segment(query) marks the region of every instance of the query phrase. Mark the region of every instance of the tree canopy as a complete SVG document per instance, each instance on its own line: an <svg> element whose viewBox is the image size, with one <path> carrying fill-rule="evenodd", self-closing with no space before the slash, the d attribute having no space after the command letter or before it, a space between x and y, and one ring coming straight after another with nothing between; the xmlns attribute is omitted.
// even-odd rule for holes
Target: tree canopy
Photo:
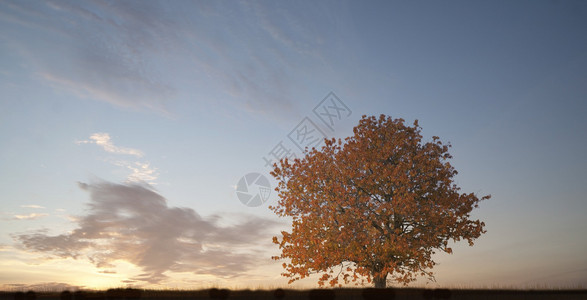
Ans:
<svg viewBox="0 0 587 300"><path fill-rule="evenodd" d="M273 242L279 245L282 254L273 258L277 260L284 259L284 276L289 277L290 283L316 273L322 274L318 281L319 285L331 284L374 282L375 287L385 287L388 276L400 283L407 284L420 275L433 279L432 269L435 264L432 256L437 251L452 253L449 242L465 240L472 246L475 239L485 232L483 221L470 219L470 213L482 200L489 199L490 195L479 197L472 193L460 193L460 189L453 181L457 172L449 162L452 157L449 153L450 144L444 144L435 135L430 142L422 142L421 128L416 120L412 127L404 125L404 120L382 115L378 118L363 116L353 131L354 135L343 140L327 139L321 149L310 149L303 158L294 160L282 159L271 173L277 180L278 203L270 208L279 216L292 218L291 232L281 231L281 237L274 237Z"/></svg>

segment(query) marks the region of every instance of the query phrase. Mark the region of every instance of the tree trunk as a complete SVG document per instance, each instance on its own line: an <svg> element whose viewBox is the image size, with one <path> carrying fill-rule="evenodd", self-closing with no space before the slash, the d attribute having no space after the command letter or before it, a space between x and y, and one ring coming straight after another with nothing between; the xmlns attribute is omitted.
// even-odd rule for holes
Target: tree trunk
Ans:
<svg viewBox="0 0 587 300"><path fill-rule="evenodd" d="M382 274L378 276L374 276L373 280L375 289L376 288L386 288L386 286L387 272L386 274Z"/></svg>

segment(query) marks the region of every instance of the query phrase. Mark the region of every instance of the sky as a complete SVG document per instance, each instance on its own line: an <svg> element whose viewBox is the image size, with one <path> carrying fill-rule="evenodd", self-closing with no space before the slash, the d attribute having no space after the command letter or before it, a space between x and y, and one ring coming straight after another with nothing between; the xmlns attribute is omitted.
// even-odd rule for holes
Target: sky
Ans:
<svg viewBox="0 0 587 300"><path fill-rule="evenodd" d="M587 137L587 4L583 1L293 1L6 1L0 3L0 289L145 287L152 288L271 288L288 286L280 262L269 258L279 252L271 237L290 227L289 219L278 218L268 207L277 203L269 165L277 157L301 157L304 146L320 146L323 138L347 138L362 115L387 115L410 123L418 119L425 141L436 135L451 145L452 164L459 173L455 178L462 192L493 196L471 214L485 222L487 231L472 247L456 243L453 254L436 254L436 282L416 281L412 286L447 287L587 287L587 185L585 180ZM296 288L316 287L316 276L289 286Z"/></svg>

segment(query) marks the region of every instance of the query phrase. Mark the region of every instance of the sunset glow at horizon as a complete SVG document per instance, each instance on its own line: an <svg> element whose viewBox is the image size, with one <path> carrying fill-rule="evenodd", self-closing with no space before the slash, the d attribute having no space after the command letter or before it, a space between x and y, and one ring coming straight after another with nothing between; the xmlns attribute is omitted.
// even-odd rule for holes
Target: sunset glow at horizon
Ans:
<svg viewBox="0 0 587 300"><path fill-rule="evenodd" d="M270 259L280 251L271 238L291 228L291 219L277 217L268 207L278 202L270 165L276 156L301 157L303 145L298 144L302 129L315 128L314 139L304 140L306 146L320 146L323 138L347 138L364 115L403 118L410 125L417 119L426 142L435 136L452 145L450 162L459 173L455 178L462 192L493 196L472 212L472 218L485 222L487 231L470 247L463 241L453 244L453 255L436 253L435 283L420 279L409 286L482 288L501 287L587 288L587 187L584 176L587 165L587 2L578 1L445 1L441 2L357 1L8 1L0 3L0 290L101 289L128 287L160 289L193 289L217 287L236 289L317 288L317 275L288 285L281 262Z"/></svg>

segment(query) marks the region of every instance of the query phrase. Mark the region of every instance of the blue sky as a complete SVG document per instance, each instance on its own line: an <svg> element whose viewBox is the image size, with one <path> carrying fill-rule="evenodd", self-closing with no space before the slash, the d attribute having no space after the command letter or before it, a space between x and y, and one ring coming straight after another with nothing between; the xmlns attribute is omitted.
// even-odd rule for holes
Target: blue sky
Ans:
<svg viewBox="0 0 587 300"><path fill-rule="evenodd" d="M464 192L493 195L473 215L486 222L488 232L472 247L457 244L453 255L437 255L437 286L540 286L567 287L587 284L586 187L584 178L587 118L587 5L580 1L385 1L364 3L359 1L280 2L202 1L154 2L3 1L0 10L0 287L11 288L33 285L103 287L128 285L160 287L273 287L286 285L279 262L268 259L278 251L270 242L271 236L288 227L287 220L277 218L266 207L276 201L274 193L262 206L250 207L239 202L235 189L240 178L251 171L269 176L263 158L281 141L296 151L287 136L307 116L329 137L348 137L362 115L385 114L412 122L417 118L427 139L434 135L452 144L453 164L460 174L455 179ZM322 124L312 110L332 91L349 110L331 129ZM88 247L82 234L107 234L111 242L95 239ZM116 220L109 229L91 220L108 217ZM141 235L112 230L131 226L141 228ZM295 284L300 287L314 286L315 278ZM120 251L100 251L100 242ZM160 246L174 242L174 252ZM137 248L125 243L136 239Z"/></svg>

